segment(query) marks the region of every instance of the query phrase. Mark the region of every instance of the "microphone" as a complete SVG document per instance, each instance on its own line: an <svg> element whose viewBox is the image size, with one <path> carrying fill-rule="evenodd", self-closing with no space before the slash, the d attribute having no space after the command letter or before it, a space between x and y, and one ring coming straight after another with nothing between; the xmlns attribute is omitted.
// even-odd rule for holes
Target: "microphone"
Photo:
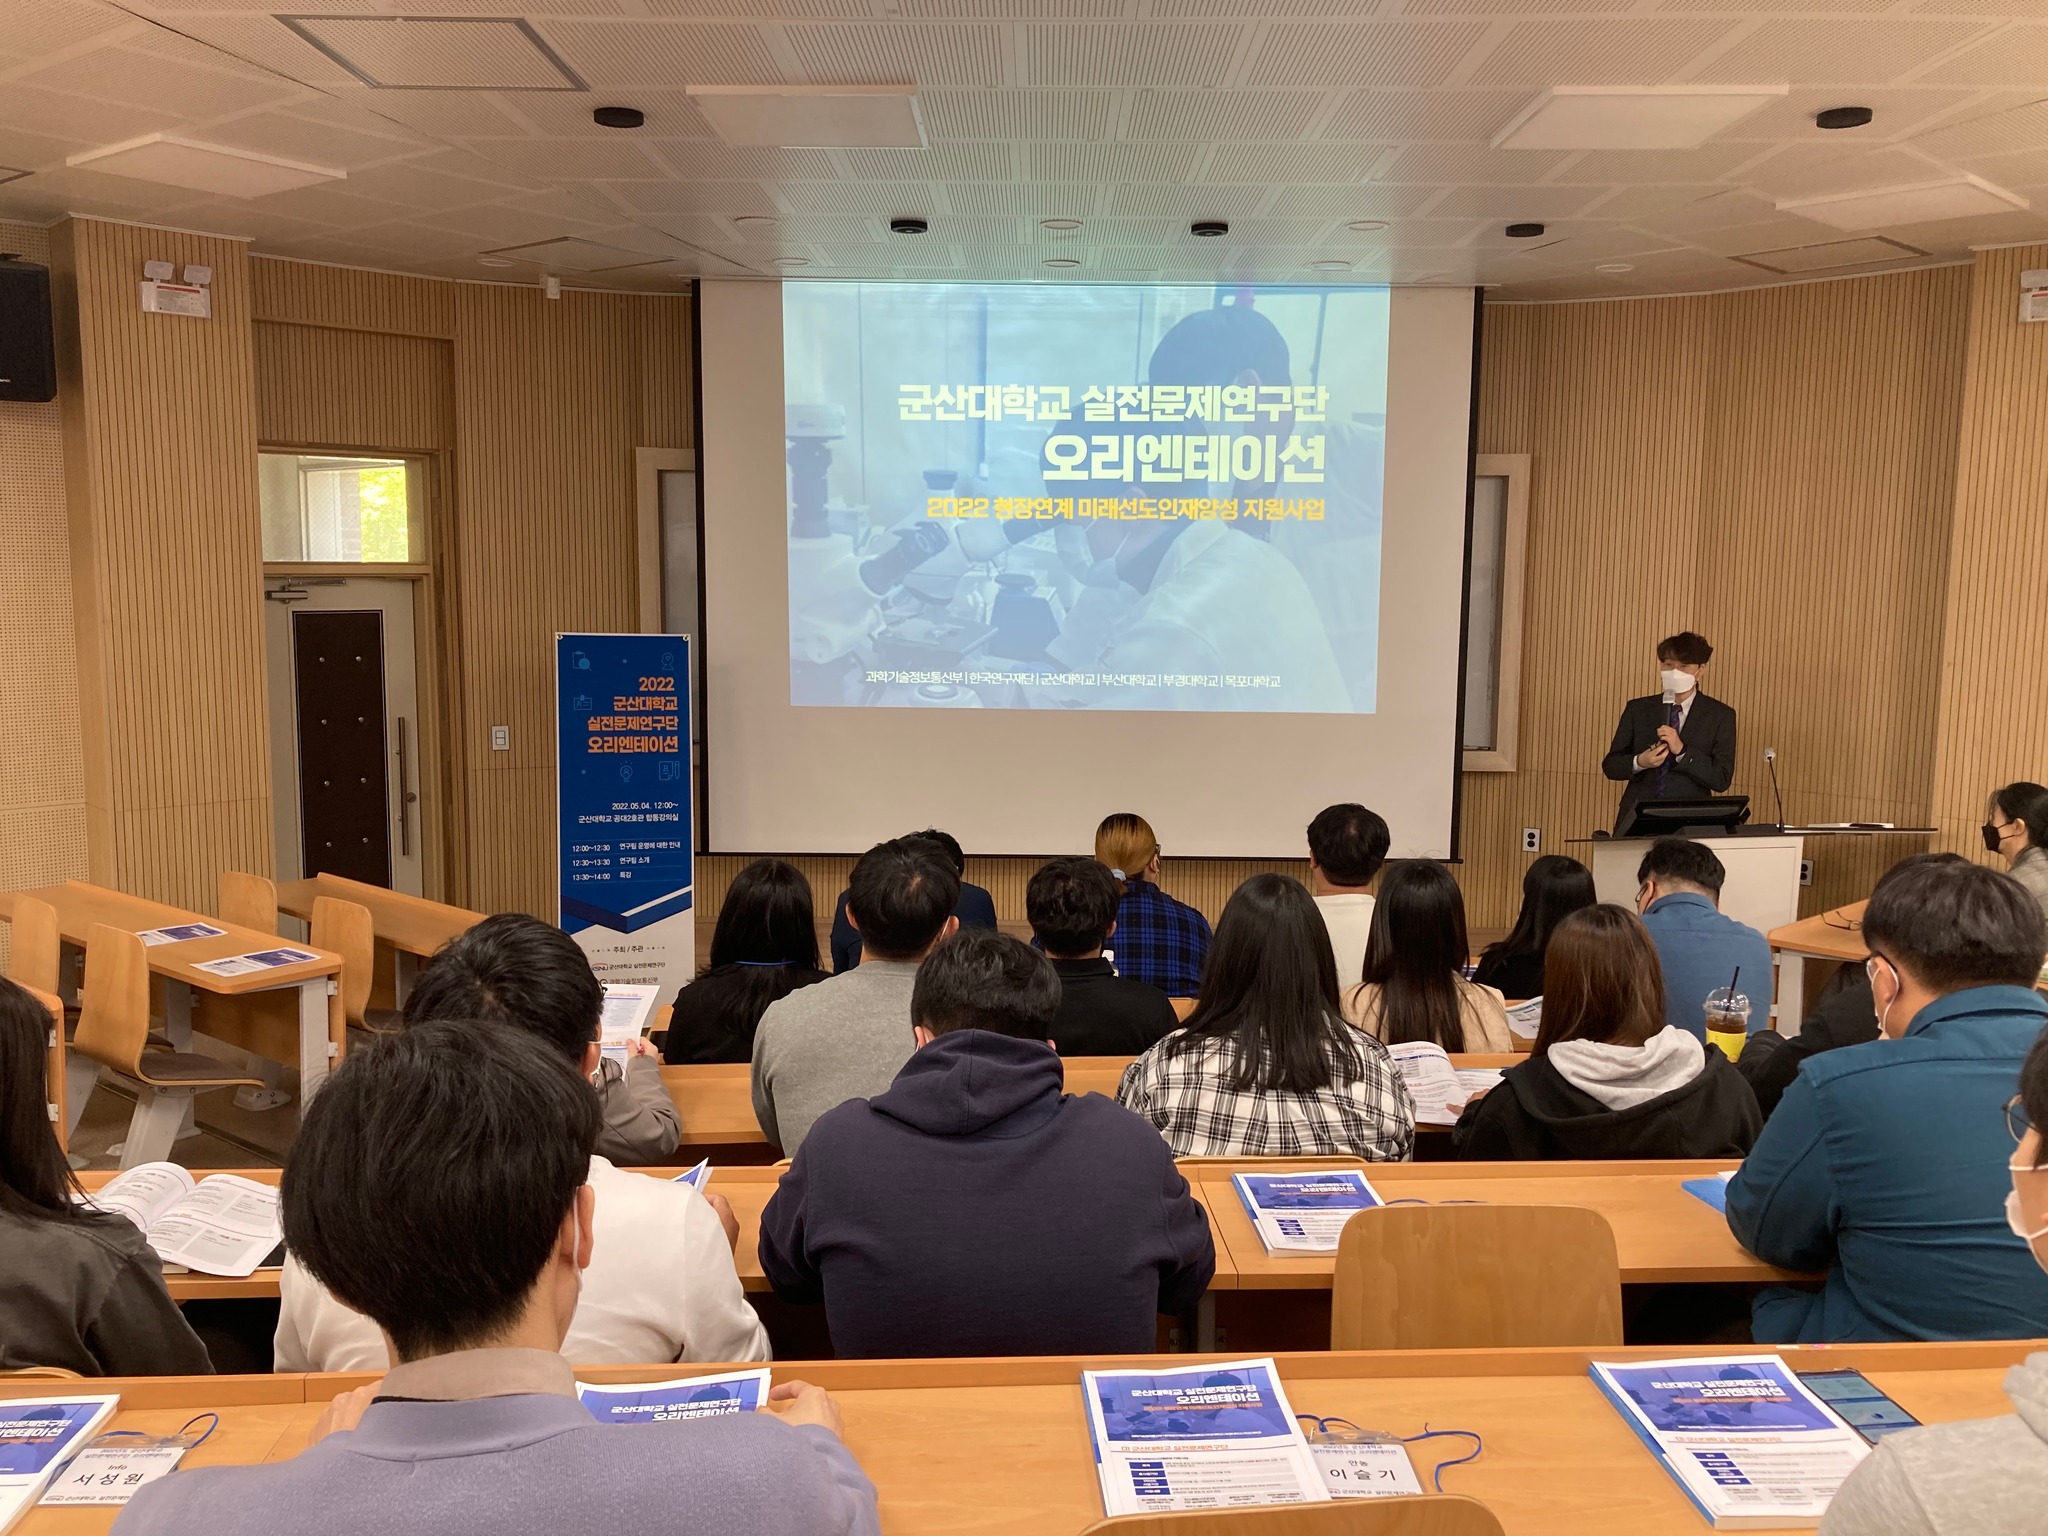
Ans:
<svg viewBox="0 0 2048 1536"><path fill-rule="evenodd" d="M1775 769L1776 752L1774 747L1766 747L1763 754L1769 774L1776 804L1779 830L1782 831L1785 825L1785 817L1781 791Z"/></svg>

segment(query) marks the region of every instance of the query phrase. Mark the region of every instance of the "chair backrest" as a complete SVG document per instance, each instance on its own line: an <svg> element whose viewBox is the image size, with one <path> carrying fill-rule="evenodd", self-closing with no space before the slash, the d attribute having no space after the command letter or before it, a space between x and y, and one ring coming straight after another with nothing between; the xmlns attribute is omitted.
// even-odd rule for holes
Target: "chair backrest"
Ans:
<svg viewBox="0 0 2048 1536"><path fill-rule="evenodd" d="M0 1370L0 1378L15 1380L84 1380L80 1373L67 1368L52 1366L30 1366Z"/></svg>
<svg viewBox="0 0 2048 1536"><path fill-rule="evenodd" d="M218 915L227 923L269 934L278 933L278 909L275 883L270 878L238 871L223 871L218 878Z"/></svg>
<svg viewBox="0 0 2048 1536"><path fill-rule="evenodd" d="M34 897L16 896L11 923L11 951L7 975L13 980L44 993L60 993L61 942L55 909L48 903Z"/></svg>
<svg viewBox="0 0 2048 1536"><path fill-rule="evenodd" d="M120 1072L135 1074L148 1038L150 978L144 943L135 933L96 923L88 932L82 1006L72 1049Z"/></svg>
<svg viewBox="0 0 2048 1536"><path fill-rule="evenodd" d="M339 983L344 1016L349 1026L363 1027L374 974L374 927L370 911L356 903L324 896L315 898L310 919L310 942L314 948L337 954L343 962Z"/></svg>
<svg viewBox="0 0 2048 1536"><path fill-rule="evenodd" d="M1134 1515L1101 1520L1086 1528L1081 1536L1503 1536L1500 1522L1484 1504L1462 1496L1428 1495L1420 1497L1340 1500L1325 1504L1277 1506L1227 1510Z"/></svg>
<svg viewBox="0 0 2048 1536"><path fill-rule="evenodd" d="M1477 1204L1392 1207L1364 1211L1345 1224L1337 1253L1332 1298L1332 1350L1616 1346L1623 1342L1618 1258L1612 1229L1600 1213L1578 1207Z"/></svg>
<svg viewBox="0 0 2048 1536"><path fill-rule="evenodd" d="M65 1035L65 1010L62 1000L54 993L24 984L24 988L50 1015L50 1047L47 1058L46 1089L48 1101L54 1111L52 1127L61 1145L68 1149L66 1106L68 1094Z"/></svg>

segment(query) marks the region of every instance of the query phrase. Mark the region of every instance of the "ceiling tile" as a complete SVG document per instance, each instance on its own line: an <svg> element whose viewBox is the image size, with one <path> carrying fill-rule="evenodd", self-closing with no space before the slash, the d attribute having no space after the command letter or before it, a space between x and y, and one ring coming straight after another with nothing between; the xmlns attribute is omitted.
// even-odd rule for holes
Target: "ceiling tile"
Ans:
<svg viewBox="0 0 2048 1536"><path fill-rule="evenodd" d="M1211 88L1222 84L1238 51L1245 29L1235 25L1130 23L1113 26L1086 24L1033 25L1022 27L1021 82L1039 86L1167 86L1183 88Z"/></svg>
<svg viewBox="0 0 2048 1536"><path fill-rule="evenodd" d="M851 149L841 152L857 177L885 180L973 181L1006 182L1013 180L1011 145L1003 144L946 144L931 149L883 148Z"/></svg>
<svg viewBox="0 0 2048 1536"><path fill-rule="evenodd" d="M1208 142L1298 141L1326 98L1321 92L1172 91L1144 90L1133 93L1130 123L1123 137L1133 140Z"/></svg>
<svg viewBox="0 0 2048 1536"><path fill-rule="evenodd" d="M345 97L378 118L434 139L507 137L530 132L525 122L508 114L497 96L482 92L373 91L358 85ZM528 102L588 103L588 97L577 93L526 93Z"/></svg>
<svg viewBox="0 0 2048 1536"><path fill-rule="evenodd" d="M23 58L35 58L124 30L136 32L147 30L131 16L114 7L91 0L39 0L32 6L17 2L9 6L6 27L0 31L0 51Z"/></svg>
<svg viewBox="0 0 2048 1536"><path fill-rule="evenodd" d="M154 109L190 120L202 121L280 102L303 92L295 83L197 67L121 49L100 49L9 82L0 92L6 96L22 88L41 88L118 104L145 101Z"/></svg>
<svg viewBox="0 0 2048 1536"><path fill-rule="evenodd" d="M678 182L628 181L606 184L605 190L629 210L646 213L774 215L780 211L774 199L756 182L710 182L687 184Z"/></svg>
<svg viewBox="0 0 2048 1536"><path fill-rule="evenodd" d="M1654 9L1663 12L1714 12L1750 15L1819 14L1840 15L1873 15L1889 12L1898 5L1899 0L1747 0L1739 5L1731 5L1728 0L1659 0Z"/></svg>
<svg viewBox="0 0 2048 1536"><path fill-rule="evenodd" d="M718 142L646 143L648 150L677 177L684 180L759 180L780 179L825 180L838 178L830 150L810 148L734 147Z"/></svg>
<svg viewBox="0 0 2048 1536"><path fill-rule="evenodd" d="M1273 189L1262 185L1248 186L1208 185L1197 187L1177 187L1161 185L1124 185L1114 188L1102 204L1106 212L1120 216L1182 216L1192 219L1249 217L1260 210Z"/></svg>
<svg viewBox="0 0 2048 1536"><path fill-rule="evenodd" d="M67 156L91 146L84 141L23 132L14 128L0 127L0 164L17 169L36 170L60 166Z"/></svg>
<svg viewBox="0 0 2048 1536"><path fill-rule="evenodd" d="M637 20L620 22L542 21L536 26L592 87L652 86L673 89L686 84L739 84L780 83L783 77L757 28L747 26Z"/></svg>
<svg viewBox="0 0 2048 1536"><path fill-rule="evenodd" d="M418 152L424 145L416 136L394 137L373 135L306 120L285 112L268 112L210 126L194 136L205 142L218 143L312 164L341 167L352 172L372 164Z"/></svg>
<svg viewBox="0 0 2048 1536"><path fill-rule="evenodd" d="M1839 150L1831 153L1827 146L1791 146L1744 172L1744 182L1777 199L1807 198L1894 185L1909 185L1942 179L1947 173L1941 165L1901 148L1880 148L1858 151Z"/></svg>
<svg viewBox="0 0 2048 1536"><path fill-rule="evenodd" d="M1914 146L1938 157L1958 160L2030 150L2048 146L2048 99L2017 108L1980 116L1968 116L1913 138Z"/></svg>
<svg viewBox="0 0 2048 1536"><path fill-rule="evenodd" d="M1224 144L1216 147L1203 178L1230 182L1263 181L1278 183L1316 182L1337 184L1360 181L1384 154L1384 146L1343 144L1291 145Z"/></svg>
<svg viewBox="0 0 2048 1536"><path fill-rule="evenodd" d="M1860 20L1846 26L1839 20L1786 20L1765 22L1757 31L1697 73L1696 79L1710 83L1736 83L1796 81L1804 86L1828 84L1879 85L1890 83L1934 54L1959 45L1983 28L1974 22L1930 19Z"/></svg>
<svg viewBox="0 0 2048 1536"><path fill-rule="evenodd" d="M1305 185L1280 188L1268 212L1275 216L1321 216L1336 220L1410 219L1437 191L1434 185L1395 186L1372 184L1368 185Z"/></svg>
<svg viewBox="0 0 2048 1536"><path fill-rule="evenodd" d="M1113 92L1038 90L960 91L940 90L919 93L918 102L928 136L934 140L1060 141L1065 140L1099 140L1108 137L1116 113L1117 99Z"/></svg>
<svg viewBox="0 0 2048 1536"><path fill-rule="evenodd" d="M1990 86L2040 87L2048 83L2048 25L2013 25L1942 64L1918 74L1915 83Z"/></svg>
<svg viewBox="0 0 2048 1536"><path fill-rule="evenodd" d="M231 58L272 71L312 88L355 87L357 77L272 16L179 15L176 24L181 32ZM171 39L184 42L176 33L159 32L152 35L158 43ZM141 42L136 45L146 51L157 43Z"/></svg>
<svg viewBox="0 0 2048 1536"><path fill-rule="evenodd" d="M1199 148L1190 144L1147 143L1108 145L1078 144L1033 145L1028 147L1027 176L1034 181L1075 183L1152 182L1183 183L1189 179ZM1234 178L1218 170L1211 177L1216 180L1251 179Z"/></svg>
<svg viewBox="0 0 2048 1536"><path fill-rule="evenodd" d="M644 145L631 141L517 139L469 140L469 148L480 157L532 177L556 180L666 180L672 174Z"/></svg>
<svg viewBox="0 0 2048 1536"><path fill-rule="evenodd" d="M152 132L183 125L185 121L177 112L138 105L118 105L50 92L16 80L0 86L0 125L22 128L45 135L78 140L95 146L116 143Z"/></svg>
<svg viewBox="0 0 2048 1536"><path fill-rule="evenodd" d="M977 183L948 183L939 189L952 211L965 214L988 215L1020 214L1034 221L1045 217L1085 217L1097 211L1108 189L1104 184L1077 186Z"/></svg>
<svg viewBox="0 0 2048 1536"><path fill-rule="evenodd" d="M1116 20L1128 14L1127 0L887 0L887 8L892 15L933 20L1007 19Z"/></svg>
<svg viewBox="0 0 2048 1536"><path fill-rule="evenodd" d="M1502 187L1462 186L1453 188L1429 210L1433 217L1499 218L1509 220L1543 220L1569 217L1584 210L1604 189L1588 187Z"/></svg>
<svg viewBox="0 0 2048 1536"><path fill-rule="evenodd" d="M1527 92L1481 92L1451 90L1435 92L1372 91L1351 93L1340 102L1320 137L1388 142L1423 141L1485 143L1528 102Z"/></svg>
<svg viewBox="0 0 2048 1536"><path fill-rule="evenodd" d="M777 200L791 213L860 214L883 217L920 215L930 218L938 211L935 193L931 185L911 182L850 181L840 182L784 183L774 189ZM772 206L762 211L775 212Z"/></svg>
<svg viewBox="0 0 2048 1536"><path fill-rule="evenodd" d="M993 87L1003 83L1001 60L1002 29L988 25L792 25L783 32L809 80L828 84L912 83L920 85Z"/></svg>
<svg viewBox="0 0 2048 1536"><path fill-rule="evenodd" d="M1569 152L1526 150L1496 150L1469 146L1426 144L1406 147L1375 180L1396 183L1427 183L1460 182L1514 186L1533 184L1563 166L1570 157Z"/></svg>
<svg viewBox="0 0 2048 1536"><path fill-rule="evenodd" d="M1490 53L1471 78L1477 86L1517 86L1538 89L1558 84L1591 85L1646 85L1667 82L1734 25L1724 20L1619 18L1578 22L1548 21L1521 23Z"/></svg>
<svg viewBox="0 0 2048 1536"><path fill-rule="evenodd" d="M1895 138L1973 98L1978 93L1965 88L1855 88L1851 99L1840 86L1794 90L1723 132L1715 142L1753 142L1793 139L1820 141L1838 135L1885 140ZM1814 116L1825 108L1851 104L1872 107L1874 120L1866 129L1827 131L1814 126Z"/></svg>
<svg viewBox="0 0 2048 1536"><path fill-rule="evenodd" d="M1271 87L1336 86L1363 88L1431 88L1446 79L1485 33L1483 23L1447 21L1407 23L1273 24L1245 72L1243 83Z"/></svg>
<svg viewBox="0 0 2048 1536"><path fill-rule="evenodd" d="M1578 183L1688 183L1713 181L1730 175L1737 167L1757 158L1763 147L1753 144L1711 144L1698 149L1673 151L1643 151L1615 150L1587 152L1560 171L1558 179Z"/></svg>
<svg viewBox="0 0 2048 1536"><path fill-rule="evenodd" d="M694 102L684 92L631 88L622 100L614 103L604 89L588 93L521 93L492 99L493 105L519 127L451 131L451 136L488 136L523 131L545 136L579 138L709 140L716 136ZM646 116L645 126L638 130L621 130L598 125L591 116L595 106L620 103L640 109Z"/></svg>

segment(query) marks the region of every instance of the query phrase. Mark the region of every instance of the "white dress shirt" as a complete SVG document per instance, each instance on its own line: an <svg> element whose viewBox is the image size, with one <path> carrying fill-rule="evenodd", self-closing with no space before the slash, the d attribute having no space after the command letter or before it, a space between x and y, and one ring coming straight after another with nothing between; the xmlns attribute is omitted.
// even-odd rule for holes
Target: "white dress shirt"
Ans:
<svg viewBox="0 0 2048 1536"><path fill-rule="evenodd" d="M771 1357L765 1329L744 1296L721 1222L710 1204L690 1186L619 1169L602 1157L592 1157L587 1183L595 1195L592 1258L561 1354L574 1365L761 1361ZM274 1339L274 1368L280 1372L385 1370L391 1366L383 1333L374 1322L340 1303L288 1253L280 1279L281 1307Z"/></svg>
<svg viewBox="0 0 2048 1536"><path fill-rule="evenodd" d="M1335 956L1338 982L1342 990L1360 984L1376 898L1367 893L1333 893L1312 898L1326 925Z"/></svg>

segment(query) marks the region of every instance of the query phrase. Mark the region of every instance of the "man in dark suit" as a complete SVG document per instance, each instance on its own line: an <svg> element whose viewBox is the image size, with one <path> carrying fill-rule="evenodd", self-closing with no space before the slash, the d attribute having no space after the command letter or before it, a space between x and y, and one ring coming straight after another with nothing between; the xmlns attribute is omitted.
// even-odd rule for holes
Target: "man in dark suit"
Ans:
<svg viewBox="0 0 2048 1536"><path fill-rule="evenodd" d="M1607 779L1627 781L1613 831L1625 834L1641 800L1702 798L1726 791L1733 778L1736 748L1736 713L1731 707L1700 692L1700 677L1713 652L1706 638L1689 631L1665 638L1657 648L1663 693L1630 700L1624 709L1602 769Z"/></svg>
<svg viewBox="0 0 2048 1536"><path fill-rule="evenodd" d="M966 862L961 844L949 834L936 828L905 835L935 844L962 878L959 897L954 914L962 927L998 928L998 920L991 894L984 888L964 881ZM834 919L829 941L833 973L838 974L858 967L861 956L861 939L848 915L848 892L842 892L835 904Z"/></svg>

